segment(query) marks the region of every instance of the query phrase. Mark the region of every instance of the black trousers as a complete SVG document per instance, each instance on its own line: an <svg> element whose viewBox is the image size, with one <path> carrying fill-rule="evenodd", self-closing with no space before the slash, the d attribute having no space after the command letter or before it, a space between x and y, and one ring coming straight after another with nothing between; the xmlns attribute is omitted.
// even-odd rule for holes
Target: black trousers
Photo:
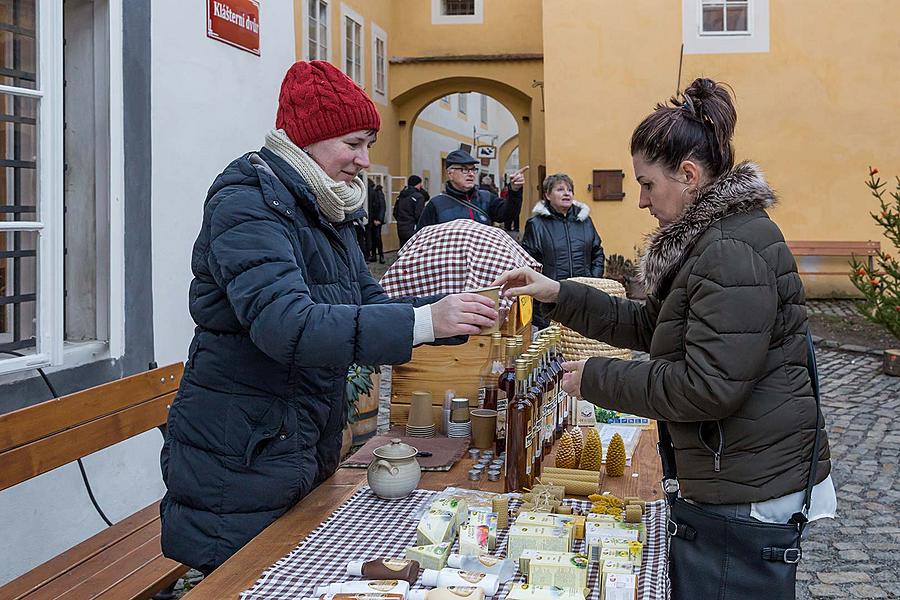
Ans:
<svg viewBox="0 0 900 600"><path fill-rule="evenodd" d="M368 257L374 260L376 258L384 259L384 254L381 229L382 229L382 225L375 225L370 222L367 226L368 248Z"/></svg>

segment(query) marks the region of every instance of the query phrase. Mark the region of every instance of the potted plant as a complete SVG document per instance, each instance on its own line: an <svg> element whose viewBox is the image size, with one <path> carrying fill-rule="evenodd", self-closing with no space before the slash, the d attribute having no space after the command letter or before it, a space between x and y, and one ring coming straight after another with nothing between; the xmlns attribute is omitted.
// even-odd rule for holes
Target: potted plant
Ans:
<svg viewBox="0 0 900 600"><path fill-rule="evenodd" d="M348 421L344 431L344 441L348 447L353 444L361 444L375 433L377 425L380 373L380 366L363 366L352 364L347 371L345 397L348 407ZM347 444L348 435L351 441Z"/></svg>
<svg viewBox="0 0 900 600"><path fill-rule="evenodd" d="M853 257L850 278L853 284L864 296L856 305L862 315L873 322L882 325L895 337L900 339L900 263L887 252L879 251L872 268ZM869 167L869 179L865 182L871 194L879 201L879 211L870 214L875 221L884 231L884 235L895 248L900 248L900 177L896 177L896 189L889 193L891 199L886 199L886 189L887 183L878 177L878 169ZM884 359L884 372L890 375L900 376L900 350L885 350Z"/></svg>

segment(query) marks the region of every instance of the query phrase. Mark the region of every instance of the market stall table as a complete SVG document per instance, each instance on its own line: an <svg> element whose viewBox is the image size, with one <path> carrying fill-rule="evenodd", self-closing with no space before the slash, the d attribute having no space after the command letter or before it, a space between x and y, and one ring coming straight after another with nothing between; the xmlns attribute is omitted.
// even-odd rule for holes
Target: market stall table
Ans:
<svg viewBox="0 0 900 600"><path fill-rule="evenodd" d="M191 600L238 598L239 594L251 587L265 570L296 547L301 541L366 484L366 470L342 468L277 520L183 597ZM601 489L621 497L636 496L646 500L659 500L662 496L660 488L661 469L656 451L657 434L655 428L643 433L634 454L631 466L626 468L625 475L619 478L608 478L601 474ZM502 492L503 482L468 481L467 472L474 461L462 458L449 472L423 472L419 489L440 490L450 486Z"/></svg>

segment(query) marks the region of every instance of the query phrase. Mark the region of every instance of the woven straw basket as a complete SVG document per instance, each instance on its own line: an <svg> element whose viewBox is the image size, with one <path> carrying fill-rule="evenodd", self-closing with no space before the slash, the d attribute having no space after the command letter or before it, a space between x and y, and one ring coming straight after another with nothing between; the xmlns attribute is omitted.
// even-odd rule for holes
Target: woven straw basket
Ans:
<svg viewBox="0 0 900 600"><path fill-rule="evenodd" d="M559 345L559 349L568 360L581 360L593 357L607 357L629 360L633 357L630 350L617 348L602 342L587 338L557 322L561 329L561 339ZM611 279L583 277L574 277L567 280L587 285L602 291L612 296L626 298L625 288L618 282Z"/></svg>

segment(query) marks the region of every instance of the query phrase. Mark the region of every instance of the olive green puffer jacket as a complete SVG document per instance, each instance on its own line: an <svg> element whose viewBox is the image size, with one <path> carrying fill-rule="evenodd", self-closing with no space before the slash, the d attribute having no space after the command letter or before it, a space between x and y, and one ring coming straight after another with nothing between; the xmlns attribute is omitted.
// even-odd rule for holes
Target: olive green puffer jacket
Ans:
<svg viewBox="0 0 900 600"><path fill-rule="evenodd" d="M807 322L804 293L794 260L779 229L765 211L776 199L755 164L743 163L708 186L677 221L652 233L641 267L648 294L647 304L612 297L578 283L564 282L551 317L589 337L617 346L650 352L649 362L593 358L586 363L581 386L583 397L604 407L669 422L683 497L700 502L718 504L760 502L804 489L807 482L816 426L822 427L816 481L822 481L830 473L830 454L823 421L817 412L807 369Z"/></svg>

